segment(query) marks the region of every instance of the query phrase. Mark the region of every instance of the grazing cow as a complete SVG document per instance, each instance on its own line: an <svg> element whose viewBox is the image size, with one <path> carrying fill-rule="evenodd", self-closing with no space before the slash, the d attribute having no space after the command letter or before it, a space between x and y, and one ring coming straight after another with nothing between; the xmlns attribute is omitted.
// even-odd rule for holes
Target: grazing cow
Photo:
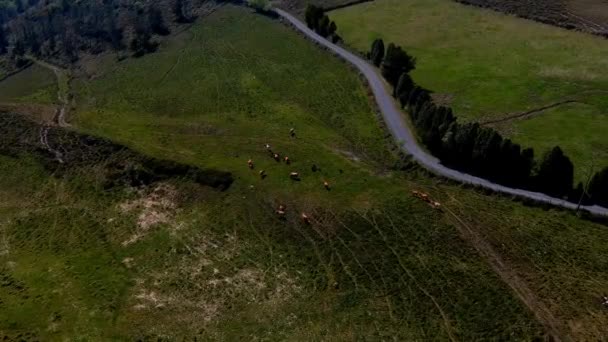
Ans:
<svg viewBox="0 0 608 342"><path fill-rule="evenodd" d="M273 157L275 160L275 161L279 162L280 160L280 155L278 153L274 153L273 156Z"/></svg>
<svg viewBox="0 0 608 342"><path fill-rule="evenodd" d="M264 145L266 146L265 147L267 151L271 151L271 147L268 143Z"/></svg>
<svg viewBox="0 0 608 342"><path fill-rule="evenodd" d="M254 168L254 165L252 160L250 158L247 163L249 168L252 169Z"/></svg>
<svg viewBox="0 0 608 342"><path fill-rule="evenodd" d="M291 163L290 158L287 156L285 156L284 159L285 163L288 165Z"/></svg>
<svg viewBox="0 0 608 342"><path fill-rule="evenodd" d="M300 178L299 173L297 172L291 172L290 174L290 178L293 180L299 180Z"/></svg>
<svg viewBox="0 0 608 342"><path fill-rule="evenodd" d="M259 174L262 179L266 178L267 174L266 176L265 170L261 170L260 169Z"/></svg>
<svg viewBox="0 0 608 342"><path fill-rule="evenodd" d="M291 137L295 137L296 133L295 134L295 130L296 129L292 128L290 130L290 135Z"/></svg>
<svg viewBox="0 0 608 342"><path fill-rule="evenodd" d="M301 219L304 224L310 225L311 223L309 216L305 213L302 213L301 215Z"/></svg>
<svg viewBox="0 0 608 342"><path fill-rule="evenodd" d="M329 183L326 181L324 181L324 184L323 182L325 189L329 191L331 189Z"/></svg>
<svg viewBox="0 0 608 342"><path fill-rule="evenodd" d="M286 207L283 205L279 205L279 207L276 211L277 215L282 218L285 216Z"/></svg>

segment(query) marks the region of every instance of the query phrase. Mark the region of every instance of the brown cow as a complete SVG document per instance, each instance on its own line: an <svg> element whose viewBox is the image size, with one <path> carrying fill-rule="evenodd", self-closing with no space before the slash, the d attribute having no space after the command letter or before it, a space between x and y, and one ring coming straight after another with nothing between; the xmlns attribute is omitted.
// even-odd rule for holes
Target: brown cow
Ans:
<svg viewBox="0 0 608 342"><path fill-rule="evenodd" d="M301 219L304 224L310 225L311 223L309 216L305 213L302 213L301 215Z"/></svg>
<svg viewBox="0 0 608 342"><path fill-rule="evenodd" d="M327 181L323 181L325 182L323 183L326 190L329 190L327 191L331 190L329 183Z"/></svg>

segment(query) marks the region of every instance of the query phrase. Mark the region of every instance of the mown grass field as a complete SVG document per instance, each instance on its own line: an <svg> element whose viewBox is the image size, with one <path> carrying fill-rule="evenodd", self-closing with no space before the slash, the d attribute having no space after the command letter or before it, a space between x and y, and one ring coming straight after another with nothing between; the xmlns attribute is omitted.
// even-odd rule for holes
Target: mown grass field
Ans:
<svg viewBox="0 0 608 342"><path fill-rule="evenodd" d="M367 51L373 39L381 37L386 42L394 42L402 46L419 60L413 76L417 82L434 91L441 101L451 105L462 120L477 120L482 122L532 110L565 100L573 100L578 102L563 105L524 118L511 120L494 126L519 143L533 147L538 155L555 145L560 145L575 163L578 180L584 178L590 165L594 162L596 169L608 165L608 142L604 133L608 128L608 73L608 61L605 57L608 53L608 45L604 39L509 16L488 10L461 5L448 0L379 0L373 2L331 12L331 17L338 25L340 34L348 44L361 51Z"/></svg>
<svg viewBox="0 0 608 342"><path fill-rule="evenodd" d="M602 240L604 227L581 220L570 213L529 208L509 200L476 193L421 175L390 170L395 158L389 153L363 87L354 72L283 25L239 7L226 6L204 19L152 55L114 65L95 80L73 82L78 107L71 120L76 129L113 139L150 155L233 172L237 180L227 192L218 192L178 179L140 189L126 188L103 189L94 167L73 170L62 176L52 176L30 157L0 157L0 332L10 338L107 340L164 339L241 340L450 340L531 340L544 337L554 324L559 335L581 340L605 337L608 315L599 302L608 279L606 250ZM444 212L437 211L409 195L412 189L422 189L444 203ZM265 143L293 158L290 166L273 161L264 150ZM287 219L279 220L274 211L280 202L288 206ZM286 177L292 169L302 173L302 182L293 182ZM297 216L304 210L312 217L312 225L302 224ZM323 178L331 181L332 191L322 189ZM535 312L545 307L551 313L537 318ZM250 157L257 163L253 172L245 164ZM264 168L269 176L262 181L256 173ZM496 257L508 268L495 270ZM295 127L298 138L289 137L289 127ZM518 277L508 278L504 271L513 270ZM517 293L529 290L523 301ZM313 173L312 163L321 169Z"/></svg>

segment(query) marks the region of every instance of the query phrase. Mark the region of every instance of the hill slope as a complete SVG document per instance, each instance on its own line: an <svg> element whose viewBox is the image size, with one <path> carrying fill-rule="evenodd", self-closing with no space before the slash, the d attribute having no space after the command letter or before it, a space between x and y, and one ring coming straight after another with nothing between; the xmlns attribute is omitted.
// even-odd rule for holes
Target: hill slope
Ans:
<svg viewBox="0 0 608 342"><path fill-rule="evenodd" d="M226 6L161 47L159 53L103 67L96 78L74 80L77 108L69 120L75 129L114 140L151 156L233 172L236 181L226 192L219 192L184 179L173 179L143 187L117 186L105 190L97 164L69 174L52 174L30 155L0 158L0 210L2 282L0 331L9 338L60 339L77 337L94 340L175 339L234 340L239 339L332 340L371 339L427 340L534 339L549 335L590 340L604 335L608 316L598 302L608 277L602 227L558 211L544 211L435 181L415 171L397 171L360 80L349 68L277 22L239 7ZM409 194L413 189L425 190L444 205L439 212ZM272 159L263 144L292 159L290 166ZM275 211L281 203L288 207L284 220ZM293 170L300 172L300 182L288 179ZM302 211L310 215L310 225L300 221ZM258 173L263 168L269 176L262 181ZM323 179L331 183L331 191L323 189ZM254 160L255 170L246 167L249 158ZM296 138L289 137L289 128L295 127Z"/></svg>

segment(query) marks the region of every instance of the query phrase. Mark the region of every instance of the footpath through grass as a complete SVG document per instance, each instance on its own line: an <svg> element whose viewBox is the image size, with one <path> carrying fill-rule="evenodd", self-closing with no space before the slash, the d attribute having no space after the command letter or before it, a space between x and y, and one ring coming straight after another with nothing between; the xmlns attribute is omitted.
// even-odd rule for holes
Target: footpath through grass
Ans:
<svg viewBox="0 0 608 342"><path fill-rule="evenodd" d="M349 68L277 22L239 7L225 6L153 54L137 60L124 61L95 80L76 82L78 110L74 119L76 128L109 138L154 156L233 172L237 180L227 192L219 192L178 179L139 189L120 187L105 190L94 166L53 177L32 159L0 157L0 301L0 332L10 338L112 340L163 339L242 340L451 340L532 340L546 336L547 324L556 324L560 335L582 340L605 337L608 316L598 301L607 278L607 254L601 244L583 242L602 238L602 228L563 212L527 208L506 199L481 195L432 179L387 169L395 161L384 145L383 136L359 79ZM522 284L506 282L463 231L463 223L486 239L520 275ZM516 295L518 286L524 286L555 315L555 323L536 319L533 311ZM423 189L443 203L447 211L439 212L409 194L412 189ZM293 158L290 166L274 161L263 148L265 143ZM281 221L274 212L280 203L287 204L287 217ZM293 170L301 172L301 182L291 181L287 175ZM569 275L577 274L586 285L578 288ZM309 213L312 225L301 223L300 212ZM252 172L245 164L250 157L257 165ZM332 184L331 192L322 187L324 178ZM258 170L265 169L269 177L261 181ZM289 137L290 127L296 128L297 138Z"/></svg>
<svg viewBox="0 0 608 342"><path fill-rule="evenodd" d="M348 44L362 51L367 51L375 37L401 45L419 61L413 76L418 83L436 92L438 101L452 106L461 120L477 120L482 122L528 111L568 99L577 101L520 119L507 121L496 126L502 133L523 145L534 147L538 156L554 145L560 145L576 165L576 179L583 179L591 163L595 161L596 170L608 164L608 139L604 133L608 130L608 58L608 44L604 39L509 16L491 11L461 5L449 0L378 0L373 2L331 12L331 18L336 21L340 34Z"/></svg>

